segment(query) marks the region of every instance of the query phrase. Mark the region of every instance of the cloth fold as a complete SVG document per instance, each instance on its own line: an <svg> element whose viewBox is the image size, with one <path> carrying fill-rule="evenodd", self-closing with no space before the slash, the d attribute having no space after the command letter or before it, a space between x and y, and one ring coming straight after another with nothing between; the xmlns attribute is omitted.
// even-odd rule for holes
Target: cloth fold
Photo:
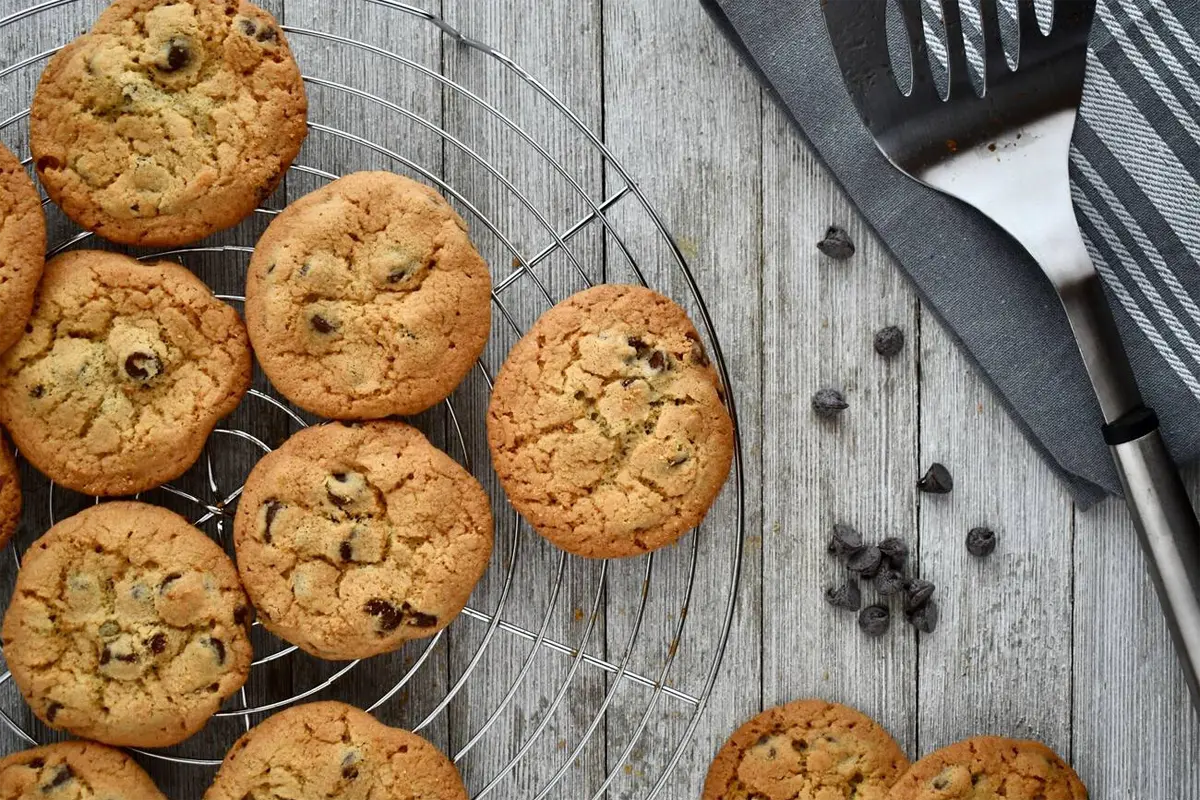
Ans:
<svg viewBox="0 0 1200 800"><path fill-rule="evenodd" d="M824 26L819 0L700 0L779 101L936 314L957 339L1017 421L1085 507L1121 488L1100 430L1101 416L1069 326L1052 287L1025 251L978 212L900 175L878 152L847 95ZM1200 459L1200 44L1200 2L1194 0L1099 0L1092 33L1084 98L1072 148L1072 174L1077 218L1106 287L1147 403L1158 412L1171 453L1183 463ZM831 2L886 2L882 0L827 0Z"/></svg>

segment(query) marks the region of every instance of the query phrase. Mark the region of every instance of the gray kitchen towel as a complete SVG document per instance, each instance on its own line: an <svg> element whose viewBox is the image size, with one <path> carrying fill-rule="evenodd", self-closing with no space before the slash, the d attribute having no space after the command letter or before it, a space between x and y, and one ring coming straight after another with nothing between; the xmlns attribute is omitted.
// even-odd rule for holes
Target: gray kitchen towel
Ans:
<svg viewBox="0 0 1200 800"><path fill-rule="evenodd" d="M1100 434L1101 416L1067 322L1050 285L1024 250L978 213L899 174L878 153L848 97L827 37L818 0L701 0L787 111L923 296L983 372L1016 419L1085 506L1121 488ZM1092 255L1103 276L1147 402L1158 411L1172 454L1185 463L1200 458L1200 4L1196 0L1100 0L1093 28L1083 106L1073 145L1072 168L1077 216ZM886 2L882 0L829 0L833 2Z"/></svg>

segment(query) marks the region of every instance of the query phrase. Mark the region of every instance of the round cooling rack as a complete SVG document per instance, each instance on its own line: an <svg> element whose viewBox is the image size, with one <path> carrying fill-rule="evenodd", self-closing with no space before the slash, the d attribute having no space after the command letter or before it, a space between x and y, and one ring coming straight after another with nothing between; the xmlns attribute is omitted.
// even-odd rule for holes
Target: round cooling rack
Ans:
<svg viewBox="0 0 1200 800"><path fill-rule="evenodd" d="M556 550L529 529L504 498L488 461L484 418L492 377L523 330L557 301L598 282L642 283L670 295L693 315L725 385L729 374L712 322L682 253L653 207L592 127L514 61L430 12L389 0L349 0L335 5L314 0L267 0L281 20L305 76L310 98L310 137L280 190L239 227L187 248L134 255L183 262L239 310L244 272L258 235L286 203L350 171L388 168L438 188L464 216L493 273L493 336L475 371L446 403L412 422L469 469L490 492L496 519L496 548L491 567L463 614L437 636L363 662L333 663L315 660L254 626L255 662L246 686L199 735L174 748L138 753L168 796L198 796L235 738L275 710L309 700L337 699L364 707L386 722L421 732L454 758L474 798L652 798L664 790L687 751L711 695L732 623L744 538L743 464L739 438L730 481L706 523L677 545L641 558L607 562L582 560ZM140 498L177 510L229 548L232 516L244 480L255 461L301 427L321 421L293 409L259 374L243 405L215 431L199 464L180 479ZM30 4L0 17L0 138L29 165L27 127L31 94L49 57L93 22L106 0L1 0L5 5ZM24 549L52 524L96 501L55 487L23 463L26 513L0 577L7 597ZM0 678L0 732L6 750L63 738L31 716L6 672ZM71 224L46 200L52 254L79 247L108 247Z"/></svg>

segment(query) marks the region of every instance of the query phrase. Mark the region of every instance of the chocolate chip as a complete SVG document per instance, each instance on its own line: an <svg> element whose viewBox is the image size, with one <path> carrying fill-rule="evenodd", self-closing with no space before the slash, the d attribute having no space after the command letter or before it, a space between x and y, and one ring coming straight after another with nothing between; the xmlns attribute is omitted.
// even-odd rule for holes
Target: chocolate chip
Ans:
<svg viewBox="0 0 1200 800"><path fill-rule="evenodd" d="M107 620L99 626L99 635L106 638L111 638L117 636L121 630L119 623L114 620Z"/></svg>
<svg viewBox="0 0 1200 800"><path fill-rule="evenodd" d="M403 620L400 610L386 600L376 598L367 601L363 607L364 612L379 619L379 627L384 632L390 632L398 628Z"/></svg>
<svg viewBox="0 0 1200 800"><path fill-rule="evenodd" d="M127 375L136 380L147 380L161 373L161 363L157 357L151 353L137 352L127 357L124 363L124 369Z"/></svg>
<svg viewBox="0 0 1200 800"><path fill-rule="evenodd" d="M858 623L861 630L869 636L876 637L881 636L887 632L890 626L890 611L886 606L877 604L865 607L859 614Z"/></svg>
<svg viewBox="0 0 1200 800"><path fill-rule="evenodd" d="M52 156L43 156L37 160L36 165L38 171L43 172L60 169L61 165L58 159Z"/></svg>
<svg viewBox="0 0 1200 800"><path fill-rule="evenodd" d="M902 573L894 569L884 569L875 577L875 587L879 594L884 597L891 597L899 594L904 591L907 582Z"/></svg>
<svg viewBox="0 0 1200 800"><path fill-rule="evenodd" d="M158 655L165 651L167 644L167 637L162 633L160 632L153 635L147 642L149 648L153 654Z"/></svg>
<svg viewBox="0 0 1200 800"><path fill-rule="evenodd" d="M656 350L650 357L648 364L652 369L661 371L665 368L667 363L664 354L660 351Z"/></svg>
<svg viewBox="0 0 1200 800"><path fill-rule="evenodd" d="M103 649L99 658L99 665L103 666L107 664L111 661L112 655L110 650L106 645Z"/></svg>
<svg viewBox="0 0 1200 800"><path fill-rule="evenodd" d="M945 466L940 463L934 462L917 484L917 488L922 492L934 494L946 494L951 492L954 486L953 477Z"/></svg>
<svg viewBox="0 0 1200 800"><path fill-rule="evenodd" d="M902 570L906 565L909 554L909 548L902 540L896 537L889 537L881 542L878 546L886 562L893 568L897 570Z"/></svg>
<svg viewBox="0 0 1200 800"><path fill-rule="evenodd" d="M247 36L252 37L257 33L257 25L254 20L247 18L241 18L237 23L239 31Z"/></svg>
<svg viewBox="0 0 1200 800"><path fill-rule="evenodd" d="M246 606L239 606L234 610L233 618L236 625L245 626L249 621L250 609Z"/></svg>
<svg viewBox="0 0 1200 800"><path fill-rule="evenodd" d="M873 346L876 353L885 358L892 358L899 354L903 349L905 342L905 336L902 330L896 326L889 326L880 330L874 335Z"/></svg>
<svg viewBox="0 0 1200 800"><path fill-rule="evenodd" d="M866 578L873 578L880 570L882 566L882 554L878 547L871 545L856 549L850 555L847 562L847 568L851 571L859 574Z"/></svg>
<svg viewBox="0 0 1200 800"><path fill-rule="evenodd" d="M949 785L949 779L945 777L939 776L932 781L932 785L934 789L940 791L946 789Z"/></svg>
<svg viewBox="0 0 1200 800"><path fill-rule="evenodd" d="M861 607L861 591L856 581L849 581L843 585L827 589L825 594L827 602L834 607L857 612Z"/></svg>
<svg viewBox="0 0 1200 800"><path fill-rule="evenodd" d="M399 283L408 278L410 274L408 269L406 267L402 267L393 270L389 273L387 279L388 283L393 284Z"/></svg>
<svg viewBox="0 0 1200 800"><path fill-rule="evenodd" d="M256 37L257 41L264 43L273 42L277 41L278 37L278 33L272 25L264 24L260 29Z"/></svg>
<svg viewBox="0 0 1200 800"><path fill-rule="evenodd" d="M45 393L45 388L43 385L39 384L34 386L28 391L31 398L38 399L42 398Z"/></svg>
<svg viewBox="0 0 1200 800"><path fill-rule="evenodd" d="M210 684L207 688L208 692L215 693L220 690L220 682L215 682Z"/></svg>
<svg viewBox="0 0 1200 800"><path fill-rule="evenodd" d="M206 644L213 650L219 665L223 665L226 660L226 649L222 639L211 637L206 640Z"/></svg>
<svg viewBox="0 0 1200 800"><path fill-rule="evenodd" d="M841 523L836 523L833 528L833 533L827 549L830 553L843 558L862 546L862 536L856 529L849 525Z"/></svg>
<svg viewBox="0 0 1200 800"><path fill-rule="evenodd" d="M188 40L181 37L174 37L165 45L164 63L159 65L160 70L166 72L176 72L186 67L191 60L191 48Z"/></svg>
<svg viewBox="0 0 1200 800"><path fill-rule="evenodd" d="M630 337L627 341L628 345L635 350L635 356L640 359L644 357L650 352L651 348L641 339L637 337Z"/></svg>
<svg viewBox="0 0 1200 800"><path fill-rule="evenodd" d="M936 601L930 599L920 608L908 615L909 622L919 631L927 634L933 633L937 626L939 619L939 609Z"/></svg>
<svg viewBox="0 0 1200 800"><path fill-rule="evenodd" d="M840 261L849 259L855 254L856 249L847 232L842 228L835 225L828 228L823 239L816 245L820 252L833 259Z"/></svg>
<svg viewBox="0 0 1200 800"><path fill-rule="evenodd" d="M351 765L342 767L342 777L346 780L352 780L358 777L358 770L356 766Z"/></svg>
<svg viewBox="0 0 1200 800"><path fill-rule="evenodd" d="M319 333L324 334L328 334L334 331L337 326L319 314L314 314L310 319L310 324L313 329Z"/></svg>
<svg viewBox="0 0 1200 800"><path fill-rule="evenodd" d="M848 408L848 403L841 391L831 388L824 388L814 394L811 401L812 408L820 417L833 418L837 416Z"/></svg>
<svg viewBox="0 0 1200 800"><path fill-rule="evenodd" d="M135 653L126 653L124 654L118 654L116 657L118 661L129 664L134 663L139 659Z"/></svg>
<svg viewBox="0 0 1200 800"><path fill-rule="evenodd" d="M995 551L997 544L995 532L988 527L974 527L969 531L966 540L966 546L969 553L977 558L985 558Z"/></svg>
<svg viewBox="0 0 1200 800"><path fill-rule="evenodd" d="M672 467L681 466L689 460L689 455L685 452L679 451L668 458L667 464Z"/></svg>
<svg viewBox="0 0 1200 800"><path fill-rule="evenodd" d="M414 610L406 601L402 606L402 612L406 619L406 624L410 625L414 627L423 628L435 627L438 623L437 616Z"/></svg>
<svg viewBox="0 0 1200 800"><path fill-rule="evenodd" d="M342 542L339 549L339 554L342 561L348 562L353 559L353 550L351 542L348 538Z"/></svg>
<svg viewBox="0 0 1200 800"><path fill-rule="evenodd" d="M274 519L283 506L277 501L272 499L267 501L264 505L264 522L263 539L265 543L270 544L272 540L272 532L271 530Z"/></svg>
<svg viewBox="0 0 1200 800"><path fill-rule="evenodd" d="M935 585L928 581L917 579L910 582L906 588L905 607L906 612L911 613L917 611L929 602L935 590Z"/></svg>
<svg viewBox="0 0 1200 800"><path fill-rule="evenodd" d="M40 758L34 758L25 764L28 768L37 770L42 768L46 765L44 759Z"/></svg>
<svg viewBox="0 0 1200 800"><path fill-rule="evenodd" d="M63 708L62 704L55 702L51 702L47 707L45 714L48 722L53 723L59 711Z"/></svg>
<svg viewBox="0 0 1200 800"><path fill-rule="evenodd" d="M61 764L57 769L53 777L50 782L42 787L42 792L48 792L65 784L73 779L74 773L69 765Z"/></svg>
<svg viewBox="0 0 1200 800"><path fill-rule="evenodd" d="M181 579L183 574L176 572L172 572L166 576L160 585L159 590L159 594L165 594L171 584Z"/></svg>

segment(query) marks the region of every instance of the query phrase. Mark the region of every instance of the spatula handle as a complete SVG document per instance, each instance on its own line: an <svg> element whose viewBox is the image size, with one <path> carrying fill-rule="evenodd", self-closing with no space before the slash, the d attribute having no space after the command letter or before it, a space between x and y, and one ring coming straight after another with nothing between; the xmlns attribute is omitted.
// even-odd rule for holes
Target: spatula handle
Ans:
<svg viewBox="0 0 1200 800"><path fill-rule="evenodd" d="M1200 526L1177 469L1162 439L1153 413L1145 408L1125 417L1128 426L1119 422L1105 427L1105 431L1124 486L1126 499L1147 558L1153 580L1196 708L1200 710Z"/></svg>

